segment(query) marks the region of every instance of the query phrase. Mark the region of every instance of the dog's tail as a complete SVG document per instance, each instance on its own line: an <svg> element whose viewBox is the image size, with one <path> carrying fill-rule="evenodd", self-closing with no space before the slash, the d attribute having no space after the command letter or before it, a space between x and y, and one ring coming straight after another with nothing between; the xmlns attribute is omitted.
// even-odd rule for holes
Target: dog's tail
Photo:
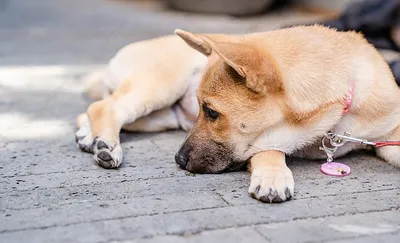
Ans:
<svg viewBox="0 0 400 243"><path fill-rule="evenodd" d="M95 100L99 100L103 98L106 90L106 87L104 83L105 70L98 70L89 74L83 78L84 86L84 93L90 98Z"/></svg>

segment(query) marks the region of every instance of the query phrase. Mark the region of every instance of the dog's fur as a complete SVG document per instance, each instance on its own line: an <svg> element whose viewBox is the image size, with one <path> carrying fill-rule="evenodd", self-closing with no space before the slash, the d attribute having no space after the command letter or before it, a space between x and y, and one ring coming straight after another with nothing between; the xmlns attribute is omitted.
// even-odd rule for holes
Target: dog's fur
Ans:
<svg viewBox="0 0 400 243"><path fill-rule="evenodd" d="M122 161L122 151L119 141L120 128L130 131L158 131L181 128L190 132L176 156L176 162L189 171L203 173L217 173L241 168L250 158L251 182L249 192L251 196L265 202L281 202L289 199L293 196L294 184L292 173L285 163L285 154L309 158L324 158L325 154L317 149L322 136L329 130L339 133L349 132L355 136L371 140L400 140L400 91L387 64L375 48L356 32L340 32L320 26L302 26L267 32L238 36L226 35L198 34L177 30L175 35L132 44L122 49L110 62L107 69L91 76L87 93L100 100L90 105L86 113L79 116L77 122L80 128L76 135L79 147L94 154L94 158L103 168L117 168ZM400 147L384 147L376 149L377 155L394 166L400 166ZM365 147L349 143L338 149L336 156L341 156L353 150ZM354 97L349 111L344 115L345 104L344 99L350 90L354 83Z"/></svg>

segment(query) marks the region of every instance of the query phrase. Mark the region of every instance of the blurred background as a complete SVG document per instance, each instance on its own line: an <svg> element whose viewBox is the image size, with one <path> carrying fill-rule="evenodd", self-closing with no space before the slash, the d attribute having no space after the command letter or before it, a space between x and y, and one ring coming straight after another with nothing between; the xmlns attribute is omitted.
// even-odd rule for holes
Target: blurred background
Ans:
<svg viewBox="0 0 400 243"><path fill-rule="evenodd" d="M0 0L0 65L28 65L81 64L106 63L111 56L122 46L131 42L163 35L172 34L175 27L194 31L234 33L244 33L269 30L290 24L301 23L308 23L314 20L331 17L339 13L349 1L345 0L332 1L326 0L206 0L199 1L193 0L28 0Z"/></svg>

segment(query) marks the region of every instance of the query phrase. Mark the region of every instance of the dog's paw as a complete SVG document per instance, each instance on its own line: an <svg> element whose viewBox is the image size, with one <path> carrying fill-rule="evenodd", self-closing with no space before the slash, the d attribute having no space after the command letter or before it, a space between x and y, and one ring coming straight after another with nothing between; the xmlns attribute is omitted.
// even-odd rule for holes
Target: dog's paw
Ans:
<svg viewBox="0 0 400 243"><path fill-rule="evenodd" d="M289 168L285 168L279 167L275 168L268 167L270 168L264 168L263 170L253 171L251 177L251 181L249 189L249 195L263 202L270 203L279 203L285 201L290 200L294 194L294 181L292 173Z"/></svg>
<svg viewBox="0 0 400 243"><path fill-rule="evenodd" d="M123 153L120 144L112 145L104 140L100 138L96 138L93 144L93 149L94 153L93 157L96 162L102 167L107 169L120 167L119 166L123 160Z"/></svg>
<svg viewBox="0 0 400 243"><path fill-rule="evenodd" d="M91 133L90 126L84 125L75 133L75 140L78 148L85 152L92 153L93 153L93 144L94 140Z"/></svg>

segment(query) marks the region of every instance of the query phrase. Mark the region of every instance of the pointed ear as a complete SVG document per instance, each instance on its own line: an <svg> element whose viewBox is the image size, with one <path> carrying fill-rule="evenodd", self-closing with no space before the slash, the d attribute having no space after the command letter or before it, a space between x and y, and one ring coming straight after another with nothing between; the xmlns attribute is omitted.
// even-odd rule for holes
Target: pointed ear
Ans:
<svg viewBox="0 0 400 243"><path fill-rule="evenodd" d="M231 67L237 72L237 74L244 78L247 87L256 93L265 94L268 92L279 92L283 90L283 85L276 62L269 53L258 49L248 44L238 43L211 43L212 50L217 54Z"/></svg>
<svg viewBox="0 0 400 243"><path fill-rule="evenodd" d="M240 76L244 78L247 87L254 92L264 94L268 92L278 92L283 90L283 87L277 66L275 61L270 54L248 44L233 42L217 42L220 41L230 41L229 37L225 36L225 37L215 35L195 34L178 29L174 32L183 39L188 45L207 56L214 52L229 66Z"/></svg>
<svg viewBox="0 0 400 243"><path fill-rule="evenodd" d="M211 46L207 43L206 39L207 39L205 36L201 34L197 34L178 29L176 29L175 32L178 36L182 38L188 45L207 56L209 56L210 55L212 51Z"/></svg>

